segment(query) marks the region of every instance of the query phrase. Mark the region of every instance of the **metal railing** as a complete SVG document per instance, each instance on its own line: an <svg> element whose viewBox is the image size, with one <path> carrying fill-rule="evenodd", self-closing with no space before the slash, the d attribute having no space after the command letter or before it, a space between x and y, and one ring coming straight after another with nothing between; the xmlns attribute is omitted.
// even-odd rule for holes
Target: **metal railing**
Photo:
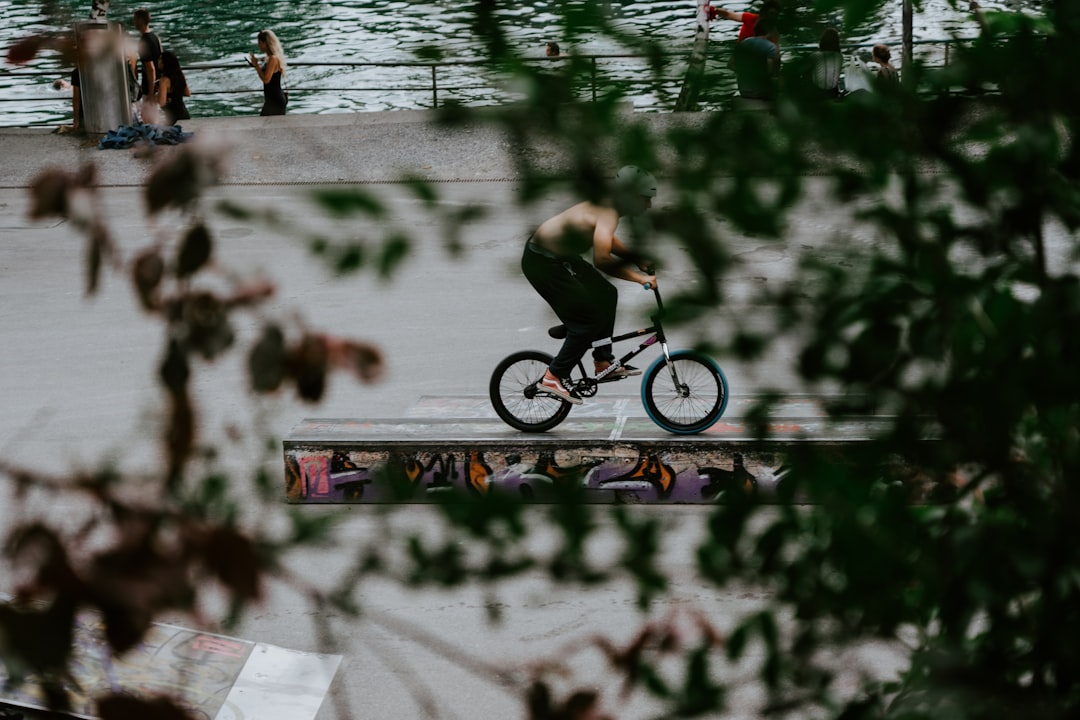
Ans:
<svg viewBox="0 0 1080 720"><path fill-rule="evenodd" d="M437 109L449 100L472 104L491 104L515 98L515 90L502 86L498 65L488 60L462 59L458 60L383 62L355 61L290 61L288 74L291 109L296 107L295 98L329 97L352 98L372 93L398 93L398 99L389 108L384 100L377 109ZM649 66L650 56L630 53L586 54L560 58L527 58L522 63L559 65L570 60L588 63L588 76L581 79L581 95L595 102L604 93L616 91L630 97L646 95L657 99L643 103L642 109L657 111L672 109L685 73L685 66L671 60L689 57L689 52L667 54L665 66L673 75L657 76ZM194 94L186 101L194 115L221 116L251 113L263 91L247 64L236 62L193 63L184 67ZM726 63L734 43L714 42L709 53L709 78L716 81L702 104L705 109L719 109L734 92L734 78ZM968 38L914 41L914 47L923 49L918 58L930 66L947 67L955 47L972 41ZM0 103L34 103L55 106L57 119L36 124L53 125L62 121L65 111L70 118L70 99L62 95L21 95L8 98L0 88ZM61 68L43 69L3 69L0 77L24 79L32 83L42 77L55 78L66 75ZM374 103L349 104L310 103L310 111L363 110ZM327 84L334 78L354 79L366 75L379 75L374 83L352 84ZM246 103L244 113L209 107L218 99L233 99L233 109L238 111L237 102ZM783 46L785 56L795 56L818 49L812 45ZM845 54L868 49L875 43L843 45ZM244 87L237 86L242 76L250 81ZM201 104L213 112L199 113ZM305 112L304 101L298 111Z"/></svg>

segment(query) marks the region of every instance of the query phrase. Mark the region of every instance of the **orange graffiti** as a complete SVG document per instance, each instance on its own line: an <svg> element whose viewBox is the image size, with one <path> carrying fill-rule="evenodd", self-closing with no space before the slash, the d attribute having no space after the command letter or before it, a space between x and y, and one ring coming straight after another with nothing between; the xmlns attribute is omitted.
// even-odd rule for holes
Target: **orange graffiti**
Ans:
<svg viewBox="0 0 1080 720"><path fill-rule="evenodd" d="M486 494L490 488L490 482L492 474L492 469L484 460L482 454L478 452L470 452L467 467L467 479L470 487L481 494Z"/></svg>

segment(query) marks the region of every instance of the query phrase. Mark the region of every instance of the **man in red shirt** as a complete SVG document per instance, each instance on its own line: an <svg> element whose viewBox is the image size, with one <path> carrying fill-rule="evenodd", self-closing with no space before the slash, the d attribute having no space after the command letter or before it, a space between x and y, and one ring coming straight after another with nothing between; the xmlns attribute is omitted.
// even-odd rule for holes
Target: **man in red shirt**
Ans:
<svg viewBox="0 0 1080 720"><path fill-rule="evenodd" d="M735 11L709 6L709 17L710 21L718 17L742 23L741 24L736 43L755 36L754 29L760 15L770 15L774 17L779 13L780 5L777 0L765 0L762 4L759 13Z"/></svg>

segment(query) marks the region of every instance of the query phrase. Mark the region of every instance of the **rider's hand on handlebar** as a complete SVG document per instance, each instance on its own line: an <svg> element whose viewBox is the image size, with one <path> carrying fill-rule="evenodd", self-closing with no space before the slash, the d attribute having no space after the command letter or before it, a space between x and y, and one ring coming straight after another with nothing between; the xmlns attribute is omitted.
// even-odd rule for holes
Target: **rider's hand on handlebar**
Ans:
<svg viewBox="0 0 1080 720"><path fill-rule="evenodd" d="M657 286L657 279L655 275L648 275L641 280L641 284L647 289L655 289Z"/></svg>

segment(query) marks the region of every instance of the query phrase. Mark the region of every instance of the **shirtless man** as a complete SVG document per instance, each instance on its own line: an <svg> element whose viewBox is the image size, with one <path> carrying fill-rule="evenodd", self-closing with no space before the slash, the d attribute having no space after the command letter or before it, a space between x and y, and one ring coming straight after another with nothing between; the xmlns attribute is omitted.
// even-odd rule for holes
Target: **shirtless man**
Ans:
<svg viewBox="0 0 1080 720"><path fill-rule="evenodd" d="M614 329L618 292L601 274L598 269L611 276L655 288L657 281L646 258L626 247L615 235L620 217L638 215L649 208L656 193L656 182L652 175L634 166L626 166L616 174L614 199L611 206L582 202L543 222L527 242L522 261L523 272L536 291L546 300L567 329L566 339L537 386L538 391L580 405L583 400L565 388L563 382L595 341L611 337ZM610 343L593 348L594 370L600 374L616 361ZM641 371L628 365L618 367L605 377L605 381L640 375ZM580 256L592 249L592 265Z"/></svg>

